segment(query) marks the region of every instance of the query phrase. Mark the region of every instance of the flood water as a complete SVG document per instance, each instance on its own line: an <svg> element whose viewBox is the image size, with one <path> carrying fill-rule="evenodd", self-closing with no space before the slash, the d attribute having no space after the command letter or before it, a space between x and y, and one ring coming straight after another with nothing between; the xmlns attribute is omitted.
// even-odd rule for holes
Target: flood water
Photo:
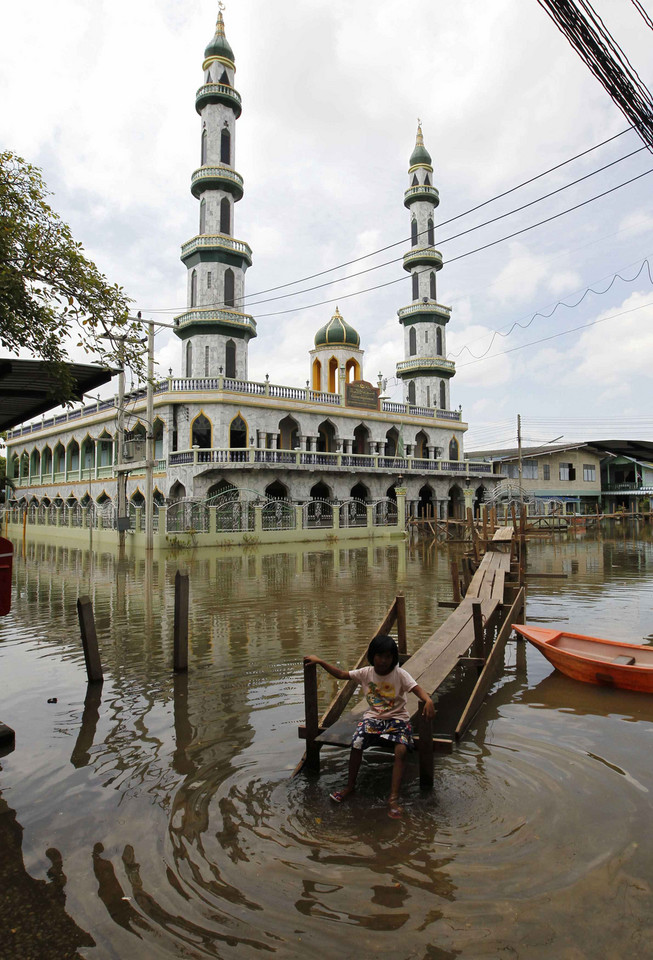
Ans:
<svg viewBox="0 0 653 960"><path fill-rule="evenodd" d="M522 641L509 641L503 672L463 742L449 755L436 757L434 791L421 792L414 764L405 778L403 821L387 818L388 766L364 762L357 795L338 807L327 796L346 779L347 751L324 750L321 777L290 776L303 751L296 730L303 717L302 654L314 652L345 667L353 665L398 591L406 594L409 650L419 647L450 612L436 603L451 596L448 546L380 546L230 549L119 561L115 554L28 541L25 558L18 544L13 610L0 624L0 719L16 730L16 750L0 759L0 958L164 958L339 957L441 960L448 958L650 958L653 954L653 698L568 681ZM573 631L645 643L653 643L652 527L626 523L595 533L569 533L529 543L529 570L568 574L566 579L529 579L527 622L562 624ZM88 697L75 605L80 593L93 599L105 679L100 692ZM175 572L188 570L191 590L189 673L175 678L171 669ZM325 705L338 684L320 671L320 692Z"/></svg>

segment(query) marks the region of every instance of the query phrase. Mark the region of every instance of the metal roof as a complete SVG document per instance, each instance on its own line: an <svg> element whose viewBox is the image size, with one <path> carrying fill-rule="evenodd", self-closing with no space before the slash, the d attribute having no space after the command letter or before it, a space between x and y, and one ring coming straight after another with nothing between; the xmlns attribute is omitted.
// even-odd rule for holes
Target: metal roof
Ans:
<svg viewBox="0 0 653 960"><path fill-rule="evenodd" d="M0 358L0 431L4 431L44 413L62 403L53 394L58 384L43 362L32 360L22 360L10 358ZM97 366L71 363L67 365L76 384L70 400L81 401L84 394L88 393L109 382L118 371Z"/></svg>

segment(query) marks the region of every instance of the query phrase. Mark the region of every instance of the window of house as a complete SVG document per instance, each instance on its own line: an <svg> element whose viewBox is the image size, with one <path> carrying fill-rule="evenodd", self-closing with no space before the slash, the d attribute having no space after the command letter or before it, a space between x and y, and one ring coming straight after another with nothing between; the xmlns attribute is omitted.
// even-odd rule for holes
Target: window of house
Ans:
<svg viewBox="0 0 653 960"><path fill-rule="evenodd" d="M550 465L548 464L543 464L543 480L550 480Z"/></svg>
<svg viewBox="0 0 653 960"><path fill-rule="evenodd" d="M576 479L575 469L572 463L566 462L559 462L559 479L562 481L572 481Z"/></svg>
<svg viewBox="0 0 653 960"><path fill-rule="evenodd" d="M583 464L583 480L586 482L595 482L596 478L596 469L595 465L587 464Z"/></svg>
<svg viewBox="0 0 653 960"><path fill-rule="evenodd" d="M538 479L538 462L535 460L525 460L522 465L522 479Z"/></svg>

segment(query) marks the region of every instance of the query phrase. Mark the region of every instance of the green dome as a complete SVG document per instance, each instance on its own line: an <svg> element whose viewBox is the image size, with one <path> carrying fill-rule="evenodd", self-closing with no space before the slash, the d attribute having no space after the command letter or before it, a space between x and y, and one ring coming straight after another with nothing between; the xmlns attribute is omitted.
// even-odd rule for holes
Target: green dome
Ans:
<svg viewBox="0 0 653 960"><path fill-rule="evenodd" d="M224 24L221 10L218 15L216 26L216 32L211 42L205 49L205 58L217 56L227 59L232 62L236 61L231 47L225 36Z"/></svg>
<svg viewBox="0 0 653 960"><path fill-rule="evenodd" d="M328 346L352 346L358 348L360 347L360 337L353 327L346 323L336 307L335 313L327 324L320 329L315 336L315 347Z"/></svg>
<svg viewBox="0 0 653 960"><path fill-rule="evenodd" d="M423 136L420 123L418 126L415 147L411 155L409 163L411 167L413 166L422 164L431 165L431 157L424 144Z"/></svg>

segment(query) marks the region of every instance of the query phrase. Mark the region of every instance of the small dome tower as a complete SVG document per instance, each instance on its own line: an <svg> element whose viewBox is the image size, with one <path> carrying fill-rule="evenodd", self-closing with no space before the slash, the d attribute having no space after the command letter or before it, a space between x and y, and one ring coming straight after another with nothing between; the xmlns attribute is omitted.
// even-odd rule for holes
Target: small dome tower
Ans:
<svg viewBox="0 0 653 960"><path fill-rule="evenodd" d="M310 380L313 390L321 392L338 393L343 386L343 382L350 382L364 379L362 362L364 351L360 349L360 337L356 330L346 322L336 306L335 312L329 321L316 333L314 341L315 349L310 351L311 363Z"/></svg>

